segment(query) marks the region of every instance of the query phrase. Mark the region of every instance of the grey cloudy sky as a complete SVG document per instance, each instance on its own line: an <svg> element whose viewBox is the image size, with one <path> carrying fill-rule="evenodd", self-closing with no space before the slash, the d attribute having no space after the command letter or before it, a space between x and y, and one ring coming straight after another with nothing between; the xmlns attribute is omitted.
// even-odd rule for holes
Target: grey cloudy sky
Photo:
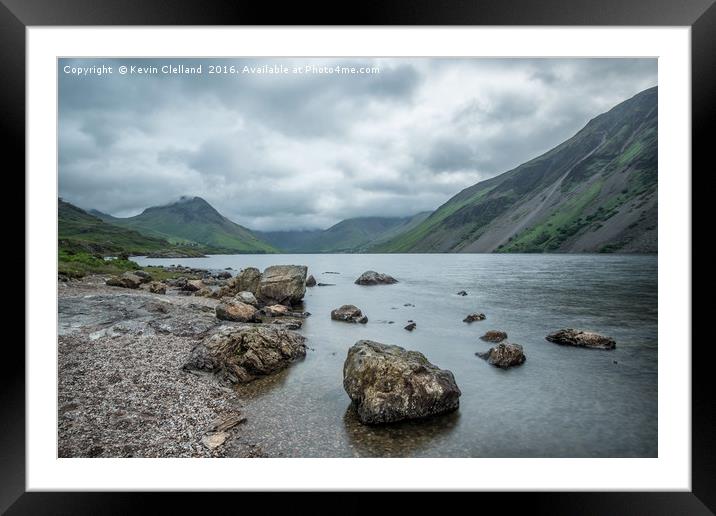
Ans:
<svg viewBox="0 0 716 516"><path fill-rule="evenodd" d="M325 228L345 218L360 216L404 216L436 208L461 189L508 170L544 152L576 133L588 120L658 82L656 59L362 59L112 59L62 59L59 63L59 196L85 209L95 208L117 216L131 216L150 206L164 204L183 195L201 195L227 217L250 228L262 230ZM170 74L118 75L119 65L161 66L167 64L202 65L202 75ZM379 66L379 74L293 74L293 67L309 65ZM285 64L289 74L207 74L212 63L236 67ZM84 67L112 65L114 74L80 76L64 73L65 66Z"/></svg>

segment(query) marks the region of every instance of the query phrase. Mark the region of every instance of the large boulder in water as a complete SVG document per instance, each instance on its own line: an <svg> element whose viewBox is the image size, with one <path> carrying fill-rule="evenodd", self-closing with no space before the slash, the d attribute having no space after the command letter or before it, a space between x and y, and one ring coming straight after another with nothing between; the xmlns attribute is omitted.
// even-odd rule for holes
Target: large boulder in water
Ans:
<svg viewBox="0 0 716 516"><path fill-rule="evenodd" d="M557 344L564 345L602 349L614 349L616 344L614 339L592 332L568 328L559 330L546 336L546 340Z"/></svg>
<svg viewBox="0 0 716 516"><path fill-rule="evenodd" d="M458 409L461 392L456 383L452 372L441 369L430 363L424 355L415 351L409 351L397 346L384 344L367 340L360 340L350 348L343 368L344 388L355 405L360 421L367 424L388 423L407 419L422 418Z"/></svg>
<svg viewBox="0 0 716 516"><path fill-rule="evenodd" d="M505 343L501 343L496 346L491 348L486 353L475 353L480 357L484 359L491 365L505 369L513 366L520 365L525 362L526 358L524 354L522 346L518 344Z"/></svg>
<svg viewBox="0 0 716 516"><path fill-rule="evenodd" d="M258 310L253 306L242 302L234 298L235 299L224 300L217 304L215 311L217 319L239 322L253 322L258 321Z"/></svg>
<svg viewBox="0 0 716 516"><path fill-rule="evenodd" d="M222 327L217 333L206 339L192 350L190 360L183 368L190 370L201 370L217 372L223 372L226 378L235 383L245 383L285 368L292 362L305 356L306 352L305 338L294 331L257 326L246 326L234 327Z"/></svg>
<svg viewBox="0 0 716 516"><path fill-rule="evenodd" d="M393 284L399 282L394 278L386 274L376 272L376 271L369 270L363 273L355 282L355 284L362 285L370 285L389 284Z"/></svg>
<svg viewBox="0 0 716 516"><path fill-rule="evenodd" d="M257 268L249 267L242 270L235 276L229 280L228 279L227 286L233 294L246 291L256 295L261 277L261 273Z"/></svg>
<svg viewBox="0 0 716 516"><path fill-rule="evenodd" d="M277 265L266 268L260 278L256 295L259 301L265 304L275 304L292 305L301 302L305 294L306 288L306 283L307 267L296 265Z"/></svg>

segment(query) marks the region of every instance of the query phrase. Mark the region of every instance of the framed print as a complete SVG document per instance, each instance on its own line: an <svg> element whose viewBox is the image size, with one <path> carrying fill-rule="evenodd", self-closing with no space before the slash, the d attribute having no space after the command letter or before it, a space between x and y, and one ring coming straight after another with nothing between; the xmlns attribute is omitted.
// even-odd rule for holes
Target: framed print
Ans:
<svg viewBox="0 0 716 516"><path fill-rule="evenodd" d="M11 513L94 510L78 491L469 491L531 491L521 499L542 514L573 514L588 504L595 513L626 511L708 514L713 508L713 415L707 361L691 343L691 169L704 157L712 96L714 8L709 1L655 9L653 3L546 3L538 9L488 2L480 7L417 4L403 16L395 4L359 14L351 26L275 13L273 18L241 6L203 6L188 1L182 10L153 2L126 11L110 2L89 11L79 0L69 10L36 1L3 6L3 68L8 71L3 98L7 139L26 170L26 339L24 380L7 375L2 507ZM130 510L136 506L130 494L108 493L95 501Z"/></svg>

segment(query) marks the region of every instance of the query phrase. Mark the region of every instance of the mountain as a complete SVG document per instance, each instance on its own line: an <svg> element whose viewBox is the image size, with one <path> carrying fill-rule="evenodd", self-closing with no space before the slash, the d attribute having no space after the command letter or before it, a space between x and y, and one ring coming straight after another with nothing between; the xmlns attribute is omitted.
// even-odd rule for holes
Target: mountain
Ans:
<svg viewBox="0 0 716 516"><path fill-rule="evenodd" d="M59 198L58 203L58 236L60 248L69 250L103 254L111 254L123 252L130 254L141 254L166 249L171 247L170 243L160 238L146 236L135 231L110 224Z"/></svg>
<svg viewBox="0 0 716 516"><path fill-rule="evenodd" d="M360 252L371 246L392 238L414 227L426 218L431 212L424 212L411 217L358 217L344 220L324 230L256 232L262 239L285 252L308 253L323 253Z"/></svg>
<svg viewBox="0 0 716 516"><path fill-rule="evenodd" d="M213 208L210 204L200 197L182 197L177 201L166 205L147 208L141 214L127 218L114 217L94 210L94 214L110 224L133 229L147 235L165 239L174 244L207 246L214 252L237 253L269 253L277 251L271 245L258 239L250 230L229 220Z"/></svg>
<svg viewBox="0 0 716 516"><path fill-rule="evenodd" d="M657 252L657 87L646 90L591 120L574 136L548 152L514 169L465 189L446 202L415 228L371 248L375 252Z"/></svg>

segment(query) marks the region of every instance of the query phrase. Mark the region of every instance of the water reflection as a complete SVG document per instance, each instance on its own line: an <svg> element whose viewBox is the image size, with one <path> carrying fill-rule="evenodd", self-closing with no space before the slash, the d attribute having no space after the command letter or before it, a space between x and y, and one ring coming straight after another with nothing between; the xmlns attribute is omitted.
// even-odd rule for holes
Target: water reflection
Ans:
<svg viewBox="0 0 716 516"><path fill-rule="evenodd" d="M368 457L410 457L434 445L440 440L445 438L458 426L460 415L459 409L449 413L419 420L412 420L383 425L365 425L359 421L354 404L350 403L345 411L343 419L346 436L355 456Z"/></svg>

